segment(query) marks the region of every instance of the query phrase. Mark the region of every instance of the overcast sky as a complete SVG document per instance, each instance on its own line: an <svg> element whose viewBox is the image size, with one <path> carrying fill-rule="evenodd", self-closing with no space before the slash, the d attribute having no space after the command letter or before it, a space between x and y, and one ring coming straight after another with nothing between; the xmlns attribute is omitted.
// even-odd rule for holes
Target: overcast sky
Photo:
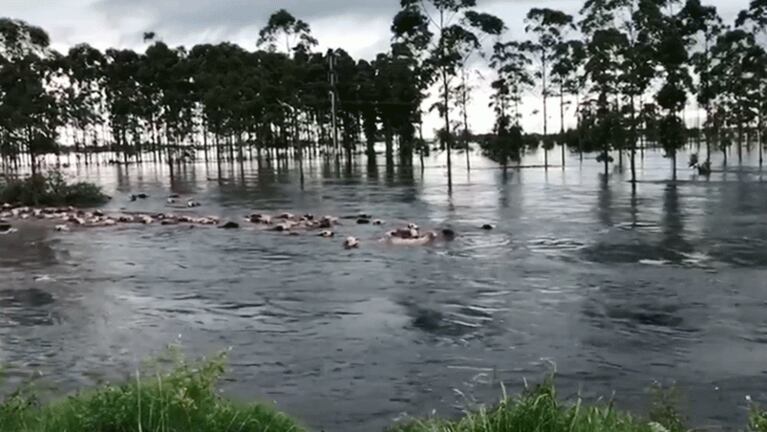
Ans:
<svg viewBox="0 0 767 432"><path fill-rule="evenodd" d="M12 18L22 19L47 30L56 49L63 50L76 43L85 42L102 49L113 47L142 48L142 36L145 31L154 31L167 44L189 46L202 42L233 41L249 49L255 48L258 32L275 9L284 8L311 25L313 33L320 43L320 48L341 47L355 57L372 57L375 53L386 50L391 36L389 29L392 17L398 9L399 0L0 0L0 13ZM506 22L508 29L505 39L524 38L523 17L531 7L550 7L574 14L580 9L583 0L478 0L479 8L497 15ZM487 70L480 70L486 81L475 79L477 88L471 110L471 122L474 130L486 131L493 125L493 115L487 107L489 94L486 83L493 78ZM738 10L747 7L749 0L703 0L717 7L727 22L731 22ZM527 118L524 126L532 132L540 129L540 117L528 115L540 105L532 95L525 104ZM558 129L558 114L552 116L552 124ZM432 119L426 125L436 127L436 119Z"/></svg>

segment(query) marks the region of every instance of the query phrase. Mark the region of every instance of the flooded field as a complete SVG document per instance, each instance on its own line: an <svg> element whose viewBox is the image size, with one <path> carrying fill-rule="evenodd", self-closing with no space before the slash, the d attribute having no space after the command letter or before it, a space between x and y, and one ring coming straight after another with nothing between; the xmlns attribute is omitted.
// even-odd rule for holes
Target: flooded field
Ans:
<svg viewBox="0 0 767 432"><path fill-rule="evenodd" d="M443 159L427 159L425 170L368 165L362 159L349 168L315 160L306 166L303 191L294 165L246 163L222 168L198 163L178 171L172 182L164 165L72 167L67 175L100 183L112 197L108 210L165 211L170 192L197 199L203 206L179 211L239 220L253 211L353 215L363 212L386 221L386 226L345 224L337 230L341 238L329 240L310 235L291 237L278 233L155 226L137 226L59 232L35 226L0 237L0 361L5 366L6 386L18 385L38 371L57 394L124 376L171 343L180 343L191 354L208 354L229 348L232 371L224 390L235 398L270 400L315 430L342 432L379 430L403 415L456 414L460 408L498 399L502 381L510 392L556 368L562 392L613 396L620 406L641 410L649 400L646 389L656 381L676 384L692 407L693 423L727 429L745 423L746 397L767 401L767 184L753 157L719 170L704 180L681 166L677 181L672 183L668 159L649 151L637 167L641 181L634 194L625 174L614 172L606 179L592 156L581 164L574 155L563 168L503 170L475 154L469 174L460 162L454 169L454 187L448 193ZM395 247L376 242L388 228L412 222L428 229L450 227L460 235L454 242L423 247ZM359 250L345 251L340 243L347 234L361 239ZM150 198L130 203L129 194L147 193ZM486 222L496 227L491 232L479 229Z"/></svg>

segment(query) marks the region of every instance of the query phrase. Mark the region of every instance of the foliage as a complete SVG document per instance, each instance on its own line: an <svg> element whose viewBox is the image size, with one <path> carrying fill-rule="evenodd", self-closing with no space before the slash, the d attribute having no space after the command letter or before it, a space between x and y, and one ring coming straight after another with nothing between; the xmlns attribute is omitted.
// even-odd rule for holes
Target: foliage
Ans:
<svg viewBox="0 0 767 432"><path fill-rule="evenodd" d="M19 390L0 400L0 430L19 432L98 431L127 432L141 431L152 432L266 432L300 432L304 430L298 423L265 404L239 404L223 398L216 387L225 371L225 355L219 355L212 359L188 362L178 350L171 349L163 356L147 364L122 384L108 384L93 390L74 394L65 399L43 405L30 388ZM666 389L656 386L651 389L653 398L647 418L638 417L616 409L611 401L586 402L579 397L570 401L562 400L556 390L553 377L549 377L541 384L512 397L504 394L500 402L492 408L482 407L456 420L433 418L406 422L390 427L391 432L687 432L686 418L678 411L679 395L674 388ZM754 403L751 408L749 430L753 432L767 432L767 413Z"/></svg>
<svg viewBox="0 0 767 432"><path fill-rule="evenodd" d="M385 140L388 162L397 142L402 164L412 163L412 154L422 137L425 102L431 95L438 101L431 106L442 118L450 174L451 145L469 137L469 103L474 82L466 76L487 46L494 47L489 61L496 74L491 81L496 134L520 124L524 112L543 116L543 134L537 144L547 150L557 141L581 151L598 151L607 165L611 151L630 151L634 181L634 159L638 141L659 143L672 159L688 137L683 112L693 96L705 113L703 128L710 158L711 148L725 150L736 142L739 152L747 136L767 137L767 51L763 43L767 26L767 5L764 0L753 0L728 28L713 7L696 0L585 0L577 18L555 9L534 7L525 15L526 40L503 40L504 22L480 9L477 0L400 0L400 8L392 20L392 46L368 60L356 59L340 48L313 53L317 43L309 24L281 8L272 14L260 34L255 52L231 43L203 44L188 48L168 46L154 31L144 33L145 50L108 49L104 52L82 43L62 54L53 50L45 30L18 20L0 18L0 159L13 168L29 161L34 174L43 155L61 155L61 146L72 143L78 156L84 153L86 164L94 152L113 151L127 162L151 155L156 159L182 163L193 149L215 150L217 160L243 160L246 150L277 152L292 149L300 156L304 146L328 145L336 135L350 156L363 136L368 154L373 158L376 140ZM559 96L559 134L549 134L550 98ZM532 91L543 103L543 109L529 110L523 102ZM575 116L576 134L566 134L566 109ZM462 140L447 141L463 123ZM331 92L336 103L334 124L330 106ZM450 121L458 106L463 121Z"/></svg>
<svg viewBox="0 0 767 432"><path fill-rule="evenodd" d="M452 92L456 91L453 81L465 66L468 58L482 48L481 38L485 36L499 36L505 28L503 21L492 15L475 10L476 0L401 0L401 9L394 18L391 29L394 34L395 42L409 52L423 73L425 83L433 84L437 82L440 92L440 101L433 106L444 120L443 137L452 136L450 119ZM442 144L447 150L448 174L448 183L452 182L450 141L443 140Z"/></svg>
<svg viewBox="0 0 767 432"><path fill-rule="evenodd" d="M53 171L46 174L36 174L29 177L20 179L12 178L6 178L0 181L0 202L32 206L90 206L103 204L110 198L102 192L100 187L91 183L83 182L68 184L61 173L57 171Z"/></svg>
<svg viewBox="0 0 767 432"><path fill-rule="evenodd" d="M174 368L167 372L158 367L146 374L137 374L135 379L120 385L109 384L92 392L80 393L50 405L40 406L33 397L18 393L0 403L0 430L19 432L98 431L129 432L137 431L156 432L210 432L249 431L298 432L304 430L286 416L265 405L240 405L225 400L217 393L216 386L224 371L224 357L220 356L212 360L195 363L188 363L178 356L174 361Z"/></svg>
<svg viewBox="0 0 767 432"><path fill-rule="evenodd" d="M298 50L306 52L318 43L316 39L311 36L311 30L309 25L305 22L296 18L285 9L281 9L271 15L266 26L260 31L258 45L267 45L271 51L276 50L276 40L281 33L284 38L286 43L286 51L289 55L293 50Z"/></svg>
<svg viewBox="0 0 767 432"><path fill-rule="evenodd" d="M542 117L544 138L548 136L548 108L547 101L551 93L551 76L556 73L560 80L560 85L565 86L561 76L576 72L570 68L575 65L566 65L561 61L555 64L556 58L578 60L569 56L568 46L577 49L576 45L568 45L565 38L567 31L574 28L573 17L560 11L547 8L532 8L525 17L525 31L535 38L525 42L522 46L536 59L538 68L535 73L535 77L540 80L541 97L543 104ZM548 166L548 151L551 147L552 140L544 139L545 162ZM553 66L557 66L557 71L553 71ZM564 109L563 103L559 108Z"/></svg>
<svg viewBox="0 0 767 432"><path fill-rule="evenodd" d="M529 71L531 61L527 52L520 43L512 41L505 43L499 42L494 45L494 50L490 64L497 71L498 79L491 84L494 93L491 100L491 104L496 114L497 122L502 121L519 126L522 115L520 107L524 92L533 86L534 82ZM506 120L507 116L511 120Z"/></svg>
<svg viewBox="0 0 767 432"><path fill-rule="evenodd" d="M521 127L515 124L510 124L508 117L500 117L497 121L495 128L494 133L481 142L481 146L485 155L489 158L505 167L511 162L519 162L525 145L525 138Z"/></svg>
<svg viewBox="0 0 767 432"><path fill-rule="evenodd" d="M686 419L679 411L678 407L680 402L680 397L676 387L665 388L657 383L651 388L652 400L648 416L650 420L655 422L664 426L668 432L687 432Z"/></svg>
<svg viewBox="0 0 767 432"><path fill-rule="evenodd" d="M753 407L750 414L750 430L753 432L767 432L767 411L762 411L757 407Z"/></svg>

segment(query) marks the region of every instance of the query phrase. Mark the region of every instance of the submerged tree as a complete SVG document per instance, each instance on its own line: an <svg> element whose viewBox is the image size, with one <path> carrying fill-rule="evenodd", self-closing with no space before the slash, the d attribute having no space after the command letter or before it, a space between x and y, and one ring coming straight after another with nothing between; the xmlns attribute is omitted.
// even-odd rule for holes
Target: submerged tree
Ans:
<svg viewBox="0 0 767 432"><path fill-rule="evenodd" d="M19 156L24 150L29 157L33 176L37 173L38 159L41 155L58 152L57 140L59 126L63 124L57 82L62 63L59 55L49 49L49 36L41 29L18 20L0 19L0 97L0 149L4 158L11 158L17 165Z"/></svg>
<svg viewBox="0 0 767 432"><path fill-rule="evenodd" d="M522 128L520 124L521 116L520 105L523 93L535 84L528 70L531 64L527 51L519 42L499 43L494 44L494 50L491 60L491 66L496 70L497 78L491 85L493 92L490 105L494 110L496 118L492 137L484 143L484 151L490 158L502 164L505 170L510 161L520 161L523 147L525 143Z"/></svg>
<svg viewBox="0 0 767 432"><path fill-rule="evenodd" d="M720 132L714 128L716 123L713 118L713 106L716 96L714 91L715 86L712 80L712 71L713 63L712 48L721 32L722 28L722 22L715 7L703 6L699 0L687 0L681 14L689 33L695 35L699 35L698 50L691 55L691 60L695 72L697 76L696 97L698 104L705 110L705 120L703 124L706 147L706 161L710 166L711 154L711 145Z"/></svg>
<svg viewBox="0 0 767 432"><path fill-rule="evenodd" d="M621 125L622 121L619 110L620 86L623 60L622 56L627 45L627 37L615 27L615 3L604 0L587 0L581 12L584 16L580 24L581 31L586 37L586 50L587 58L584 69L590 84L590 97L584 102L587 108L585 121L590 148L602 148L598 160L604 164L604 173L608 174L608 167L611 160L610 150L622 148L622 135L618 133L623 129Z"/></svg>
<svg viewBox="0 0 767 432"><path fill-rule="evenodd" d="M526 24L525 31L533 35L534 39L528 42L525 46L531 53L538 63L538 69L535 75L540 80L541 94L542 99L544 164L548 168L548 152L552 145L548 135L548 110L547 101L550 94L552 67L558 54L563 54L558 51L559 47L565 44L565 38L567 30L574 29L573 20L571 16L560 11L546 8L533 8L528 13L525 20ZM565 163L563 150L562 165Z"/></svg>
<svg viewBox="0 0 767 432"><path fill-rule="evenodd" d="M752 0L749 5L748 9L740 12L736 20L736 26L745 28L756 34L760 34L762 38L762 44L752 49L749 58L749 67L754 70L755 74L753 81L756 87L754 96L755 106L757 113L757 123L756 127L757 135L757 143L759 150L759 160L760 168L763 164L763 155L767 132L765 122L765 118L767 115L767 84L765 75L764 54L767 49L767 44L764 40L767 35L767 1L763 0Z"/></svg>
<svg viewBox="0 0 767 432"><path fill-rule="evenodd" d="M95 127L102 123L101 108L103 101L103 86L105 62L105 58L100 51L86 44L82 44L72 47L63 59L63 69L68 81L68 85L64 90L66 118L72 129L72 139L76 153L87 147L88 140L95 144L97 143Z"/></svg>
<svg viewBox="0 0 767 432"><path fill-rule="evenodd" d="M562 163L564 169L565 161L565 149L566 145L565 124L565 108L566 104L565 99L568 95L575 97L575 108L576 130L579 129L579 120L580 116L579 109L581 93L585 84L584 76L582 71L586 58L586 53L584 43L576 40L572 40L559 44L556 48L551 71L552 73L552 83L555 87L560 99L560 141L562 153ZM579 141L578 145L580 154L582 159L582 154Z"/></svg>
<svg viewBox="0 0 767 432"><path fill-rule="evenodd" d="M638 129L637 106L643 96L648 90L657 73L658 55L654 37L661 19L661 5L657 2L637 0L621 0L618 6L623 13L623 17L620 21L620 28L626 39L620 57L622 61L622 71L619 77L619 88L622 95L623 112L628 114L623 122L628 125L626 137L626 144L630 153L631 183L636 184L636 150L639 137Z"/></svg>
<svg viewBox="0 0 767 432"><path fill-rule="evenodd" d="M454 88L454 80L457 76L462 65L470 53L481 49L481 35L500 35L504 28L503 22L495 16L473 10L476 5L476 0L401 0L401 10L394 18L392 28L396 40L406 46L413 52L419 53L424 60L423 67L428 71L432 82L438 82L440 90L440 101L436 106L444 120L443 145L447 152L448 176L448 185L452 186L451 135L450 108L451 95Z"/></svg>
<svg viewBox="0 0 767 432"><path fill-rule="evenodd" d="M680 15L667 15L658 20L657 36L657 62L662 71L663 83L656 96L657 104L666 111L661 120L659 132L660 143L666 153L672 160L674 178L676 178L676 155L678 150L685 145L685 124L680 114L686 105L687 99L687 92L692 89L692 81L687 67L689 56L687 48L690 43L690 39Z"/></svg>
<svg viewBox="0 0 767 432"><path fill-rule="evenodd" d="M752 67L759 67L759 63L747 61L753 55L756 45L754 34L743 30L738 29L724 32L718 39L716 44L712 49L713 63L712 72L712 90L716 95L716 104L722 108L719 113L721 127L725 127L723 149L733 142L732 135L734 131L736 137L739 161L742 161L742 147L747 125L756 118L756 111L754 107L754 100L760 97L756 84L761 73Z"/></svg>

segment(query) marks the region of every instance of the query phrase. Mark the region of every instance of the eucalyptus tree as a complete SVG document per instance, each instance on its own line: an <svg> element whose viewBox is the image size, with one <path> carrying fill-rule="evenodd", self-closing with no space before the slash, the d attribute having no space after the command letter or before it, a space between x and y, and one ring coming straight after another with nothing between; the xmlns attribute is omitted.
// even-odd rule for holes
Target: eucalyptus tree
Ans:
<svg viewBox="0 0 767 432"><path fill-rule="evenodd" d="M623 58L628 42L626 35L615 26L616 3L608 0L587 0L581 10L582 19L578 25L585 38L587 60L584 65L585 74L590 84L589 90L590 96L584 103L588 108L587 115L589 147L602 149L598 158L604 165L604 173L608 174L608 167L611 160L610 149L622 149L623 137L619 133L622 129L619 112L621 76L623 72Z"/></svg>
<svg viewBox="0 0 767 432"><path fill-rule="evenodd" d="M735 23L737 27L741 27L761 36L762 43L759 47L761 52L755 48L752 56L754 62L758 63L762 58L761 54L767 49L767 42L764 41L767 36L767 0L752 0L749 5L749 8L739 13ZM764 146L767 141L765 137L767 130L765 130L765 116L767 116L767 83L764 82L764 68L755 67L759 75L758 95L757 98L758 103L757 112L758 119L757 124L757 132L759 151L759 162L761 167L763 163L763 154Z"/></svg>
<svg viewBox="0 0 767 432"><path fill-rule="evenodd" d="M452 186L451 139L450 105L453 82L470 53L481 49L480 36L485 35L500 35L504 28L503 21L492 15L475 11L477 0L400 0L401 9L394 18L392 28L396 41L406 46L414 53L418 53L423 60L423 65L430 73L431 81L440 83L440 101L436 106L444 121L443 145L447 151L448 185Z"/></svg>
<svg viewBox="0 0 767 432"><path fill-rule="evenodd" d="M491 87L494 91L492 96L490 105L493 109L496 116L492 134L483 144L484 153L493 160L500 163L506 171L509 161L519 161L521 157L521 150L524 144L522 134L522 129L511 110L512 97L511 88L504 77L500 77L491 83Z"/></svg>
<svg viewBox="0 0 767 432"><path fill-rule="evenodd" d="M744 64L744 68L747 72L744 78L751 85L751 89L747 103L756 118L756 131L759 161L759 167L763 165L764 159L763 155L764 151L765 114L767 116L767 51L760 45L756 44L748 49Z"/></svg>
<svg viewBox="0 0 767 432"><path fill-rule="evenodd" d="M284 9L280 9L271 15L266 26L259 33L258 45L267 47L270 51L276 51L278 40L280 38L285 42L286 54L290 55L294 50L298 49L309 52L312 47L317 45L318 41L312 36L310 26L305 22L295 17L289 12Z"/></svg>
<svg viewBox="0 0 767 432"><path fill-rule="evenodd" d="M392 61L389 65L388 78L395 85L397 97L389 107L389 109L397 107L401 110L395 121L401 141L405 146L400 146L400 155L403 163L412 163L412 153L414 149L418 151L422 170L424 166L424 155L429 153L429 148L423 137L423 102L429 95L429 88L431 84L433 68L424 64L418 52L412 50L412 46L407 44L394 42L391 46L390 54ZM418 138L415 137L417 124ZM380 105L386 101L379 101Z"/></svg>
<svg viewBox="0 0 767 432"><path fill-rule="evenodd" d="M469 104L472 99L472 93L475 88L470 81L468 68L464 65L460 71L460 81L455 89L456 103L459 109L459 114L461 118L461 123L462 131L460 135L465 152L467 170L470 170L470 139L471 134L469 128Z"/></svg>
<svg viewBox="0 0 767 432"><path fill-rule="evenodd" d="M525 20L525 31L535 38L524 45L538 62L538 68L535 75L540 80L541 94L543 105L543 134L544 164L548 168L548 151L551 146L551 141L548 136L548 113L547 100L551 93L550 87L551 83L552 67L558 54L557 49L564 44L567 31L575 28L572 16L560 11L546 8L533 8L527 14ZM562 163L564 167L564 148Z"/></svg>
<svg viewBox="0 0 767 432"><path fill-rule="evenodd" d="M334 58L334 72L338 78L336 89L338 96L338 107L341 132L341 142L347 156L347 160L351 160L351 155L355 145L358 140L360 135L359 106L360 97L356 80L358 79L356 61L345 51L341 49L335 49L332 54Z"/></svg>
<svg viewBox="0 0 767 432"><path fill-rule="evenodd" d="M193 47L188 58L191 65L197 98L200 108L203 127L203 139L205 140L209 131L212 135L216 152L216 158L220 166L221 154L220 136L224 135L225 122L229 115L228 110L227 97L224 93L225 82L224 75L230 68L232 63L230 59L236 55L245 55L244 50L232 44L224 43L216 45L203 44Z"/></svg>
<svg viewBox="0 0 767 432"><path fill-rule="evenodd" d="M533 78L530 73L531 60L528 52L521 43L513 41L504 43L498 42L494 46L490 64L496 72L497 78L490 84L493 91L490 105L494 110L496 117L492 136L485 142L484 149L486 155L501 164L506 169L509 161L520 161L523 148L525 144L522 127L520 123L521 117L520 106L523 94L534 86Z"/></svg>
<svg viewBox="0 0 767 432"><path fill-rule="evenodd" d="M749 4L749 8L740 12L737 17L735 23L737 27L743 27L753 32L767 32L767 0L752 0Z"/></svg>
<svg viewBox="0 0 767 432"><path fill-rule="evenodd" d="M712 80L712 71L713 63L712 48L722 30L722 21L715 7L711 6L703 6L699 0L687 0L681 14L689 33L698 36L698 49L691 54L691 62L697 77L696 99L699 106L703 107L705 114L705 120L703 124L706 143L706 162L710 164L711 150L711 145L718 133L712 129L715 123L712 118L713 104L716 97Z"/></svg>
<svg viewBox="0 0 767 432"><path fill-rule="evenodd" d="M730 130L724 132L725 143L722 149L732 142L731 136L733 129L737 135L737 140L739 161L742 161L742 145L747 126L756 118L753 100L759 97L758 88L759 72L752 67L759 64L747 60L756 46L756 41L753 33L740 29L725 31L717 40L716 45L712 48L713 66L711 70L712 76L712 91L717 95L716 104L721 106L720 119L722 126Z"/></svg>
<svg viewBox="0 0 767 432"><path fill-rule="evenodd" d="M108 49L105 54L106 64L104 71L104 88L113 141L112 150L116 153L121 153L125 162L136 152L137 146L141 139L140 128L141 119L148 104L143 96L142 90L146 91L139 83L139 73L142 66L142 56L132 50Z"/></svg>
<svg viewBox="0 0 767 432"><path fill-rule="evenodd" d="M331 117L330 106L328 102L328 97L331 87L328 78L328 60L322 53L309 53L303 66L304 69L303 74L304 79L301 85L302 93L302 97L307 113L308 120L315 124L318 143L326 143L330 140L327 132Z"/></svg>
<svg viewBox="0 0 767 432"><path fill-rule="evenodd" d="M688 48L692 40L689 33L682 20L683 14L664 14L655 22L657 26L655 31L656 59L663 81L655 97L658 106L666 111L660 122L659 133L660 143L668 157L672 159L674 179L676 176L676 152L684 146L686 129L684 121L680 114L687 104L687 92L692 90L692 80L688 68L689 59Z"/></svg>
<svg viewBox="0 0 767 432"><path fill-rule="evenodd" d="M490 64L495 70L498 77L492 84L494 90L493 103L497 115L501 117L510 116L510 124L519 126L522 117L521 104L524 93L534 86L533 78L530 72L531 60L523 44L515 41L495 44Z"/></svg>
<svg viewBox="0 0 767 432"><path fill-rule="evenodd" d="M586 52L584 42L577 40L570 40L559 44L555 48L554 58L551 69L551 83L557 90L560 100L560 142L562 146L562 163L564 168L565 162L565 96L570 95L575 96L575 108L576 130L579 130L579 107L580 95L585 84L585 81L582 69L586 59ZM582 152L579 145L579 152L582 159Z"/></svg>
<svg viewBox="0 0 767 432"><path fill-rule="evenodd" d="M623 121L628 124L626 140L630 155L631 183L636 184L636 151L638 139L637 105L650 87L657 73L657 61L658 57L656 39L655 35L662 16L662 2L639 0L617 0L616 9L619 27L626 40L620 55L621 61L621 73L619 77L619 88L623 98L621 102L623 112L628 114L628 118Z"/></svg>
<svg viewBox="0 0 767 432"><path fill-rule="evenodd" d="M400 160L405 164L412 163L412 152L414 148L415 136L414 124L420 121L420 106L423 99L419 83L419 71L412 56L401 53L396 46L391 53L379 54L373 63L376 79L374 85L377 110L381 123L386 149L387 164L392 158L392 149L394 136L398 135L400 143Z"/></svg>
<svg viewBox="0 0 767 432"><path fill-rule="evenodd" d="M375 84L376 78L374 65L364 59L357 62L355 79L356 80L359 100L359 113L362 125L362 130L366 145L366 154L370 160L374 160L375 156L375 144L378 132L378 121L376 101L376 89Z"/></svg>
<svg viewBox="0 0 767 432"><path fill-rule="evenodd" d="M73 129L72 135L75 152L79 153L81 148L87 146L89 132L93 132L91 142L97 144L96 133L92 128L102 123L103 86L105 62L105 57L100 51L87 44L80 44L70 48L64 60L64 68L67 79L67 84L65 91L67 118Z"/></svg>
<svg viewBox="0 0 767 432"><path fill-rule="evenodd" d="M295 17L284 9L280 9L271 15L266 25L259 33L258 46L266 46L271 53L275 52L278 40L282 39L285 44L286 60L273 56L263 58L270 67L266 74L275 77L271 82L264 82L264 90L272 96L264 108L274 123L278 125L283 140L287 140L287 130L292 128L292 140L303 171L303 145L300 138L300 121L301 111L309 108L305 99L309 94L304 88L305 76L309 62L311 49L319 43L312 35L310 26L306 22ZM271 128L264 124L263 128L271 137ZM274 79L285 85L274 85ZM276 70L282 70L278 76L273 75ZM347 154L351 153L347 145ZM291 118L286 122L286 116ZM291 55L294 61L290 61Z"/></svg>
<svg viewBox="0 0 767 432"><path fill-rule="evenodd" d="M10 157L18 164L18 156L25 148L30 160L31 171L34 176L37 172L39 156L57 151L58 128L62 123L62 114L59 108L60 102L50 90L51 86L55 85L57 72L61 63L58 55L50 49L50 39L45 31L20 20L0 19L0 148L4 157Z"/></svg>
<svg viewBox="0 0 767 432"><path fill-rule="evenodd" d="M149 88L150 92L140 92L147 97L143 101L141 108L144 119L153 121L157 115L164 131L166 156L172 176L173 172L174 158L181 153L182 146L187 138L191 137L193 130L193 118L194 98L191 66L186 58L188 53L182 48L173 49L159 41L148 47L142 59L138 74L142 84L142 90Z"/></svg>

